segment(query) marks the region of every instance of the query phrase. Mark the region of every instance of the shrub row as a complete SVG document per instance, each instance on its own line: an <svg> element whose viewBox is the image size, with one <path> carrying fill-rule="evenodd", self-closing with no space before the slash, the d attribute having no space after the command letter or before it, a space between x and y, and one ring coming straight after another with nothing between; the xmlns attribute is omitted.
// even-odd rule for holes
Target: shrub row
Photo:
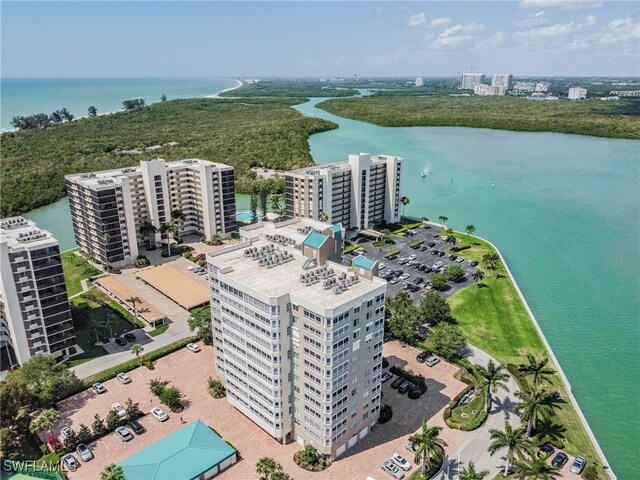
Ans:
<svg viewBox="0 0 640 480"><path fill-rule="evenodd" d="M467 244L460 244L460 245L452 247L451 250L451 251L455 252L459 252L471 248L471 245Z"/></svg>
<svg viewBox="0 0 640 480"><path fill-rule="evenodd" d="M411 382L415 387L414 389L418 389L422 393L426 392L427 388L425 379L422 375L416 374L411 373L405 370L402 366L395 365L390 368L390 372L395 374L400 377Z"/></svg>
<svg viewBox="0 0 640 480"><path fill-rule="evenodd" d="M389 252L384 255L384 258L387 258L391 256L400 254L401 252L401 250L394 250L390 252Z"/></svg>
<svg viewBox="0 0 640 480"><path fill-rule="evenodd" d="M418 222L420 223L417 223L405 225L398 229L391 232L395 235L398 235L407 231L408 230L417 228L422 227L422 222Z"/></svg>
<svg viewBox="0 0 640 480"><path fill-rule="evenodd" d="M150 336L154 337L159 335L163 333L169 328L169 324L165 324L146 333Z"/></svg>
<svg viewBox="0 0 640 480"><path fill-rule="evenodd" d="M131 371L139 366L138 359L135 358L121 364L88 377L83 380L84 387L89 387L97 382L104 382L115 377L118 373ZM187 345L187 344L198 340L198 337L191 337L177 341L144 355L140 356L140 363L152 362Z"/></svg>
<svg viewBox="0 0 640 480"><path fill-rule="evenodd" d="M408 245L410 247L416 247L424 243L424 240L419 240L414 242L413 242Z"/></svg>
<svg viewBox="0 0 640 480"><path fill-rule="evenodd" d="M444 410L443 415L444 418L447 423L451 416L453 410L461 398L471 390L473 389L473 385L469 385L452 399ZM452 423L456 423L453 420ZM454 428L456 427L451 427Z"/></svg>

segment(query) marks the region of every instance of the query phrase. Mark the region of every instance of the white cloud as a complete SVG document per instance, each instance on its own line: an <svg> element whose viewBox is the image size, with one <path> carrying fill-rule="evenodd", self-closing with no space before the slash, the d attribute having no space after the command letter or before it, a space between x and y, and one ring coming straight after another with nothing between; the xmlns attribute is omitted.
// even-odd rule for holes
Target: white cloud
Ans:
<svg viewBox="0 0 640 480"><path fill-rule="evenodd" d="M453 49L464 46L476 40L481 32L485 29L485 25L481 24L472 23L468 24L458 24L444 30L430 45L431 48L436 50L445 49Z"/></svg>
<svg viewBox="0 0 640 480"><path fill-rule="evenodd" d="M540 26L546 24L547 21L544 10L539 12L527 15L518 19L514 23L514 25L519 28L528 28Z"/></svg>
<svg viewBox="0 0 640 480"><path fill-rule="evenodd" d="M520 31L516 31L513 35L513 38L517 40L538 38L555 37L569 34L575 31L579 26L576 22L571 22L567 24L557 24Z"/></svg>
<svg viewBox="0 0 640 480"><path fill-rule="evenodd" d="M631 17L616 19L610 22L605 33L599 38L599 43L606 44L612 44L632 42L637 43L640 38L640 23L635 22Z"/></svg>
<svg viewBox="0 0 640 480"><path fill-rule="evenodd" d="M447 25L453 23L453 20L449 17L439 17L441 18L436 18L431 21L429 25L431 27L435 27Z"/></svg>
<svg viewBox="0 0 640 480"><path fill-rule="evenodd" d="M410 27L416 27L427 24L426 23L426 14L423 12L416 14L410 16L407 22Z"/></svg>
<svg viewBox="0 0 640 480"><path fill-rule="evenodd" d="M560 8L566 10L593 9L596 8L601 8L603 5L603 1L599 0L521 0L519 4L519 8Z"/></svg>
<svg viewBox="0 0 640 480"><path fill-rule="evenodd" d="M501 43L506 39L506 34L502 31L498 31L493 35L484 39L477 41L473 49L473 50L478 51L488 49L497 45Z"/></svg>
<svg viewBox="0 0 640 480"><path fill-rule="evenodd" d="M587 15L583 24L585 26L591 26L595 25L597 21L597 17L594 15Z"/></svg>

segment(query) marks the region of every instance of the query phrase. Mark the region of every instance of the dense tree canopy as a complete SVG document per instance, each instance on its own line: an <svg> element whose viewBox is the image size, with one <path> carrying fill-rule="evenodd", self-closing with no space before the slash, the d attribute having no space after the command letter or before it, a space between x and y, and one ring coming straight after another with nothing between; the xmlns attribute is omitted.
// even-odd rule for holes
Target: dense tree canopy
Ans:
<svg viewBox="0 0 640 480"><path fill-rule="evenodd" d="M44 355L35 355L25 362L17 375L22 379L38 404L42 406L48 406L82 389L82 383L75 374L65 364L57 364L53 357Z"/></svg>

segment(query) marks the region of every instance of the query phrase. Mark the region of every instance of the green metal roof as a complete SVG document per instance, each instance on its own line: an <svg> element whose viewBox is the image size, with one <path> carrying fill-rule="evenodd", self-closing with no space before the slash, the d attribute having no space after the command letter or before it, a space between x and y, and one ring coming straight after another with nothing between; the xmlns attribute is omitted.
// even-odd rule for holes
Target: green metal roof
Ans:
<svg viewBox="0 0 640 480"><path fill-rule="evenodd" d="M364 255L359 255L353 259L352 264L353 266L365 269L371 271L374 266L377 262L377 261L366 258Z"/></svg>
<svg viewBox="0 0 640 480"><path fill-rule="evenodd" d="M119 463L127 480L174 480L183 479L188 480L196 478L201 474L235 454L236 450L229 445L202 421L197 420Z"/></svg>
<svg viewBox="0 0 640 480"><path fill-rule="evenodd" d="M318 250L328 237L327 235L321 234L314 231L311 231L308 235L303 242L303 245Z"/></svg>
<svg viewBox="0 0 640 480"><path fill-rule="evenodd" d="M330 228L334 233L334 238L337 240L342 240L342 226L339 224L334 224L336 225L332 225Z"/></svg>

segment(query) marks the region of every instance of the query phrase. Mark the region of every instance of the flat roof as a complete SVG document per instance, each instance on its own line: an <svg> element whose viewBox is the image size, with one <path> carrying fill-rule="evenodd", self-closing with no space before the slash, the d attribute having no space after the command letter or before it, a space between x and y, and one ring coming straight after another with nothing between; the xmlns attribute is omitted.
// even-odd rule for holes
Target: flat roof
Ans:
<svg viewBox="0 0 640 480"><path fill-rule="evenodd" d="M194 479L222 462L238 452L226 442L209 427L200 420L196 420L119 463L124 475L127 480L157 480Z"/></svg>
<svg viewBox="0 0 640 480"><path fill-rule="evenodd" d="M96 282L112 293L115 297L133 307L131 303L126 301L128 298L135 297L139 298L140 302L136 302L136 310L140 316L150 324L165 318L166 314L154 306L136 292L125 285L114 276L107 276L97 280Z"/></svg>
<svg viewBox="0 0 640 480"><path fill-rule="evenodd" d="M323 230L331 227L331 225L305 218L301 218L273 224L269 222L260 223L241 229L241 234L247 241L210 252L207 256L208 261L221 269L219 273L221 280L227 278L272 299L287 294L294 294L322 308L329 309L336 308L353 299L367 294L387 285L385 281L375 276L372 281L358 276L358 282L349 284L346 290L339 294L335 294L332 288L325 289L323 285L325 277L314 283L305 284L299 276L318 270L316 266L303 268L309 259L301 253L301 244L310 232L301 233L307 226ZM274 253L287 253L291 258L270 267L259 265L259 260L245 255L244 251L249 248L268 247L273 244ZM341 264L327 262L326 266L334 270L334 276L325 278L338 278L344 273L348 278L355 274L351 268ZM295 243L280 243L272 239L278 234L293 239Z"/></svg>
<svg viewBox="0 0 640 480"><path fill-rule="evenodd" d="M48 246L52 246L58 243L56 239L47 231L38 227L34 222L21 216L17 216L0 220L0 241L7 243L12 250L22 250L37 247L42 248Z"/></svg>
<svg viewBox="0 0 640 480"><path fill-rule="evenodd" d="M208 303L210 300L209 292L207 288L183 273L167 264L163 264L138 273L139 277L152 286L187 310Z"/></svg>

